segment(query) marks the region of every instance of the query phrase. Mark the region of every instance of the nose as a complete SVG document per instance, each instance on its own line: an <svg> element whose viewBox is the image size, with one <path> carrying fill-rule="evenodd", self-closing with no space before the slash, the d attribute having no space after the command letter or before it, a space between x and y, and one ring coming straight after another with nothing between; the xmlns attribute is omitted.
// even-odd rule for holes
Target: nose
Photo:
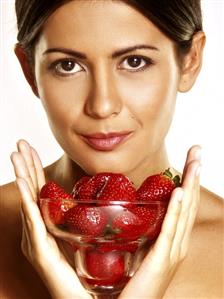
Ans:
<svg viewBox="0 0 224 299"><path fill-rule="evenodd" d="M114 80L113 75L110 70L108 70L107 66L103 65L99 65L92 74L91 86L90 91L86 100L85 105L85 113L94 118L99 119L103 119L108 118L112 116L115 116L120 113L122 106L122 102L119 96Z"/></svg>

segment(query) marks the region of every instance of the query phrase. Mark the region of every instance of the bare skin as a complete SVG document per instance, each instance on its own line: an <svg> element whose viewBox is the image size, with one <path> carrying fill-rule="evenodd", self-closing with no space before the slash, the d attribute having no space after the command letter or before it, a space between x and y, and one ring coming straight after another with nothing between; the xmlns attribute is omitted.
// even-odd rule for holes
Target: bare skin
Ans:
<svg viewBox="0 0 224 299"><path fill-rule="evenodd" d="M88 1L72 1L58 9L46 22L35 50L35 65L34 72L27 62L27 58L22 49L17 45L15 51L28 82L36 95L40 98L47 113L52 131L65 153L60 160L43 170L37 154L25 141L18 142L18 151L12 154L12 160L15 171L17 186L13 183L1 187L1 227L4 232L1 250L1 296L6 299L23 298L90 298L60 252L54 239L48 234L41 218L36 202L38 192L46 180L55 180L69 192L75 182L85 173L93 174L104 171L122 172L130 177L137 188L145 176L164 170L169 164L164 142L173 115L177 91L186 92L192 87L200 70L205 37L202 32L195 34L190 52L186 55L180 68L177 62L173 43L148 20L132 8L122 3L113 1L95 2L88 6ZM173 192L168 210L161 233L154 247L150 250L136 274L120 294L119 299L145 298L219 298L223 297L221 280L222 274L222 219L223 201L203 188L199 191L200 147L194 146L188 153L183 173L182 186ZM131 137L111 151L98 151L88 144L83 137L90 129L92 134L98 132L131 131ZM85 59L65 53L61 48L78 51L84 54ZM128 61L137 58L137 67ZM127 49L128 44L133 50ZM138 48L143 44L148 46Z"/></svg>

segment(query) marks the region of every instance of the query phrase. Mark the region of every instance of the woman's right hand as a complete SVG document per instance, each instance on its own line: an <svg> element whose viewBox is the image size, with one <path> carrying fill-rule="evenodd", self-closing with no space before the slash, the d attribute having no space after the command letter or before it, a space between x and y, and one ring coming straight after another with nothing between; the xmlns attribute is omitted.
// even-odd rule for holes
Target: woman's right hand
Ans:
<svg viewBox="0 0 224 299"><path fill-rule="evenodd" d="M55 240L47 231L41 216L37 203L37 195L42 187L45 183L45 178L42 165L38 155L34 149L24 140L20 140L17 145L18 151L12 153L11 158L13 164L16 177L16 182L21 195L21 215L23 228L21 246L23 253L38 273L47 287L53 299L72 298L92 298L86 291L80 282L73 268L69 265L64 256L60 251Z"/></svg>

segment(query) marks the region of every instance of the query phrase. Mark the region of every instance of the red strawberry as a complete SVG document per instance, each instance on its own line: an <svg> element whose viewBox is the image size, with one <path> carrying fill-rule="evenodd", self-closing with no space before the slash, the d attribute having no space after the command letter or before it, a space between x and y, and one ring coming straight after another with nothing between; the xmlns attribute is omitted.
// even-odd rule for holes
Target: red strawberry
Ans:
<svg viewBox="0 0 224 299"><path fill-rule="evenodd" d="M98 200L107 201L127 201L134 202L136 199L136 191L134 187L132 182L129 179L129 178L121 174L115 173L109 176L106 182L100 192L98 192L97 197Z"/></svg>
<svg viewBox="0 0 224 299"><path fill-rule="evenodd" d="M80 200L87 200L91 199L92 200L96 199L98 193L100 192L107 180L111 175L111 173L100 173L92 177L90 177L86 176L81 178L75 185L73 189L73 197Z"/></svg>
<svg viewBox="0 0 224 299"><path fill-rule="evenodd" d="M51 221L55 224L63 224L64 222L64 214L69 208L73 207L75 203L70 199L72 199L71 195L65 192L59 185L52 181L46 183L42 188L39 195L40 200L39 200L41 212L45 219L47 215Z"/></svg>
<svg viewBox="0 0 224 299"><path fill-rule="evenodd" d="M94 283L94 282L98 285L113 285L119 282L124 278L125 268L124 256L117 251L107 252L103 253L96 250L86 250L85 257L85 262L87 273L95 279L90 282Z"/></svg>
<svg viewBox="0 0 224 299"><path fill-rule="evenodd" d="M122 212L116 217L114 219L112 223L112 227L115 233L117 238L122 238L129 240L136 240L141 237L147 236L147 238L151 240L155 239L158 235L160 231L162 222L166 212L166 205L162 204L158 204L154 204L146 205L132 207Z"/></svg>
<svg viewBox="0 0 224 299"><path fill-rule="evenodd" d="M112 222L112 228L115 233L117 238L122 238L129 240L135 240L139 238L146 229L145 230L145 225L143 221L139 216L132 212L132 209L125 209L114 218Z"/></svg>
<svg viewBox="0 0 224 299"><path fill-rule="evenodd" d="M92 177L87 176L83 176L81 179L76 182L74 186L72 191L72 195L74 199L79 199L80 197L80 192L84 185L85 186L86 186L88 182L91 178ZM86 198L91 198L92 190L90 191L88 191L86 195Z"/></svg>
<svg viewBox="0 0 224 299"><path fill-rule="evenodd" d="M144 201L169 201L172 192L174 188L180 185L180 178L178 175L173 178L172 174L168 168L164 173L154 175L147 177L140 187L137 191L137 200Z"/></svg>
<svg viewBox="0 0 224 299"><path fill-rule="evenodd" d="M137 218L142 220L141 228L142 230L142 235L146 236L149 240L155 240L158 236L160 232L163 220L165 216L167 208L167 204L157 203L153 204L150 204L150 206L147 205L143 206L134 207L132 210L133 213Z"/></svg>
<svg viewBox="0 0 224 299"><path fill-rule="evenodd" d="M83 234L91 236L98 236L102 234L105 229L108 222L108 216L104 209L98 207L85 204L79 204L68 210L65 214L65 224L67 225L68 229L70 232Z"/></svg>
<svg viewBox="0 0 224 299"><path fill-rule="evenodd" d="M70 199L72 198L70 194L66 193L63 188L53 181L50 181L44 185L41 190L39 196L39 198L47 198L54 199L59 198Z"/></svg>

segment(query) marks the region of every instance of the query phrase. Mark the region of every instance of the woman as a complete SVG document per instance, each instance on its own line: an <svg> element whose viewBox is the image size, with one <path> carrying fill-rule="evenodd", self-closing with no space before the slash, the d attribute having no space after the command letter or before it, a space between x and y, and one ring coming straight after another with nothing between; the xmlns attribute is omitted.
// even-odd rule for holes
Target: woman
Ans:
<svg viewBox="0 0 224 299"><path fill-rule="evenodd" d="M46 180L54 180L70 192L75 181L87 173L91 175L102 171L121 172L128 176L138 188L145 177L162 171L169 166L164 140L172 120L177 92L187 92L193 85L200 70L205 39L202 29L200 4L198 0L160 1L96 1L92 0L56 1L53 4L35 0L30 1L18 0L16 6L18 25L18 43L14 49L26 78L35 94L42 102L47 114L50 126L58 142L65 152L62 158L43 170L38 154L27 142L22 140L18 142L18 152L11 154L17 180L13 183L1 187L1 224L4 235L1 257L2 282L0 296L7 299L22 298L91 298L81 285L75 273L60 252L55 241L46 231L36 203L37 195ZM199 188L200 158L200 146L193 146L188 152L182 178L182 186L174 190L160 235L135 275L120 294L118 298L222 298L221 273L221 232L222 228L221 215L222 202L213 194Z"/></svg>

